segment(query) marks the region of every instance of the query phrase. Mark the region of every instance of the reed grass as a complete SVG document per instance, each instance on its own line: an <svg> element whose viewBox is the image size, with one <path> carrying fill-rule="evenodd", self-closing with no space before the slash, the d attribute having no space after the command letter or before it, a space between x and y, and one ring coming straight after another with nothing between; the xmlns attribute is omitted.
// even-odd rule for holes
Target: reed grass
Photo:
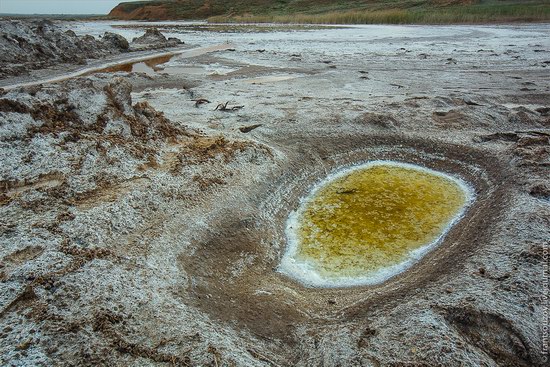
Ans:
<svg viewBox="0 0 550 367"><path fill-rule="evenodd" d="M270 23L340 24L450 24L473 23L524 22L550 21L550 0L368 0L199 0L151 0L121 3L116 8L115 15L127 19L207 19L211 22Z"/></svg>
<svg viewBox="0 0 550 367"><path fill-rule="evenodd" d="M314 24L469 24L482 23L550 21L550 4L546 4L534 6L510 5L463 6L459 7L441 7L429 9L392 9L371 11L367 10L357 10L330 12L322 14L306 14L260 15L215 16L208 18L208 22L217 23L231 22L246 23L291 23Z"/></svg>

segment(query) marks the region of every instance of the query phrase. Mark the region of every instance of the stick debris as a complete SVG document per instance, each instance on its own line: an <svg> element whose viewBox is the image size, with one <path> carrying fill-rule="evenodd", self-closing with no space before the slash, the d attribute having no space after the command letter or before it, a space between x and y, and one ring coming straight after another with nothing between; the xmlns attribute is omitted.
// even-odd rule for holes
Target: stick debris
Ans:
<svg viewBox="0 0 550 367"><path fill-rule="evenodd" d="M233 112L241 109L245 106L243 105L237 105L232 107L228 107L229 101L224 104L222 103L218 104L214 110L215 111L217 110L227 112Z"/></svg>
<svg viewBox="0 0 550 367"><path fill-rule="evenodd" d="M200 105L208 103L212 103L208 100L203 98L200 98L195 100L195 106L197 109Z"/></svg>

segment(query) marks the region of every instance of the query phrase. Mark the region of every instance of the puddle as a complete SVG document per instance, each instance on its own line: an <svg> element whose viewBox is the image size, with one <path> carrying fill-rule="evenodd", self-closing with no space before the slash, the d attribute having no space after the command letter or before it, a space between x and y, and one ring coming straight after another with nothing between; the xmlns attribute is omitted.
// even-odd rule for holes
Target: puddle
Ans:
<svg viewBox="0 0 550 367"><path fill-rule="evenodd" d="M432 248L437 245L450 228L462 215L473 199L473 191L463 181L448 175L415 165L386 161L374 161L333 175L315 187L309 195L303 199L299 208L289 216L286 230L288 246L279 270L307 285L318 287L335 287L374 284L380 283L408 268Z"/></svg>
<svg viewBox="0 0 550 367"><path fill-rule="evenodd" d="M142 61L117 65L98 70L94 73L104 73L127 72L141 72L150 75L162 70L164 69L159 65L166 63L172 59L176 55L171 54Z"/></svg>
<svg viewBox="0 0 550 367"><path fill-rule="evenodd" d="M231 44L222 44L212 46L199 48L188 50L175 54L169 54L144 60L115 65L94 71L91 73L105 73L128 72L146 73L148 75L153 75L156 73L165 73L170 75L189 74L204 74L209 72L206 69L194 66L171 65L166 65L167 63L176 59L184 59L198 56L217 51L225 50L235 47Z"/></svg>

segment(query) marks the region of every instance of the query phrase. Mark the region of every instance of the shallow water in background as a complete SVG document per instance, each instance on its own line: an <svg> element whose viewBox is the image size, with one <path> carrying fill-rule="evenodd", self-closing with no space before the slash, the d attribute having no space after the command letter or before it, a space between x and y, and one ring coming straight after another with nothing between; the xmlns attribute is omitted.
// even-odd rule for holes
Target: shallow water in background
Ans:
<svg viewBox="0 0 550 367"><path fill-rule="evenodd" d="M226 50L234 47L230 44L226 43L216 45L191 49L148 59L137 61L123 63L93 71L89 74L100 73L133 72L145 73L151 75L158 73L165 73L170 75L185 74L206 74L210 71L205 68L187 64L184 60L190 58L213 52Z"/></svg>
<svg viewBox="0 0 550 367"><path fill-rule="evenodd" d="M150 75L162 70L163 68L159 66L171 60L175 55L172 54L137 62L121 64L95 71L95 73L104 73L127 72L142 72Z"/></svg>

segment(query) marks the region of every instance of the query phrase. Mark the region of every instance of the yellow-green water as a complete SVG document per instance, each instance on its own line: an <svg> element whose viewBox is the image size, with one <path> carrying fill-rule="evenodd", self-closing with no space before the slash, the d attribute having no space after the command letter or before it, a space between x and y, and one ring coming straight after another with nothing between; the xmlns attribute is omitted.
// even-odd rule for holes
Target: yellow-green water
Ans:
<svg viewBox="0 0 550 367"><path fill-rule="evenodd" d="M308 198L299 211L292 230L296 248L293 257L295 261L308 264L322 278L361 277L378 272L382 269L398 265L410 257L411 252L432 243L440 237L449 225L462 211L469 199L469 192L455 179L417 166L384 162L352 170L334 179L318 189Z"/></svg>

